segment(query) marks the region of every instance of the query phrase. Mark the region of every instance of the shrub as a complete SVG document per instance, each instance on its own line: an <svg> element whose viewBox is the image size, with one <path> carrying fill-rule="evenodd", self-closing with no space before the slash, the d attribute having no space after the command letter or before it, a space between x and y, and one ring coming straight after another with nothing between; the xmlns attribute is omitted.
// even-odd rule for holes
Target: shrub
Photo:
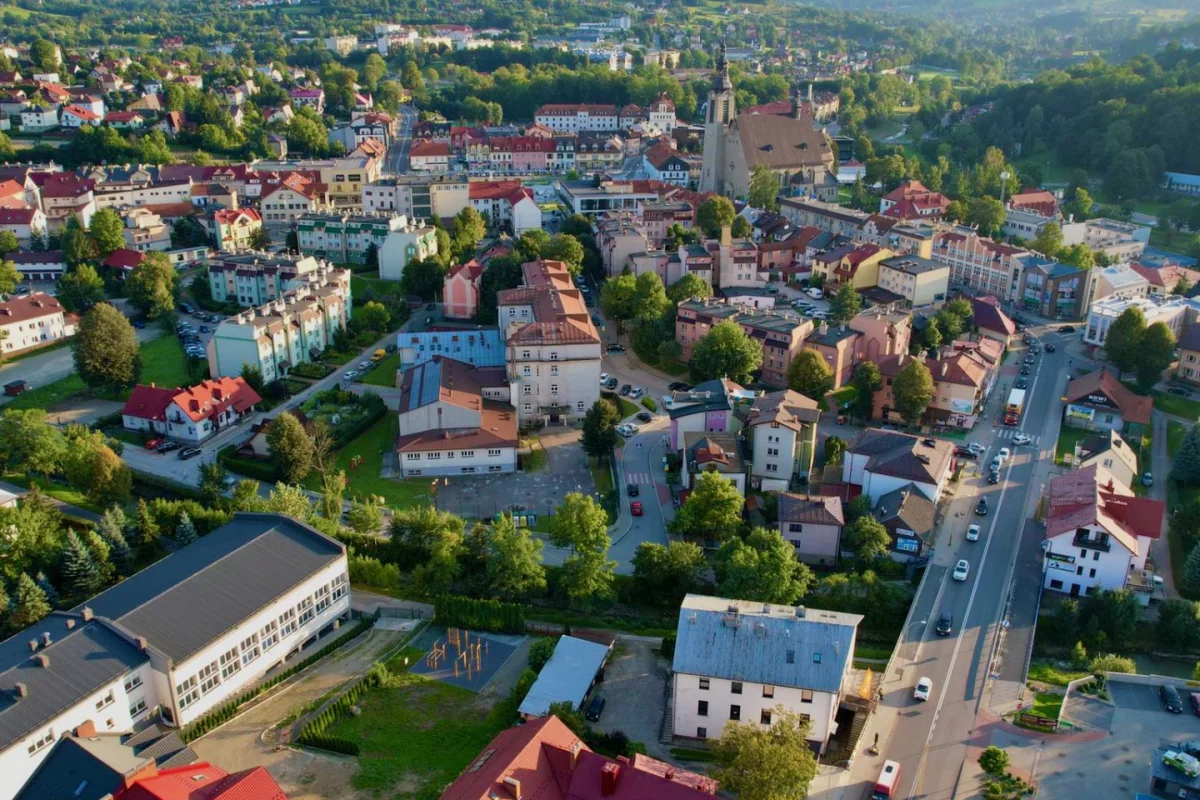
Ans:
<svg viewBox="0 0 1200 800"><path fill-rule="evenodd" d="M529 652L529 666L534 672L539 673L552 656L558 643L559 637L547 637L536 640L530 647Z"/></svg>
<svg viewBox="0 0 1200 800"><path fill-rule="evenodd" d="M663 637L660 651L663 657L670 659L673 658L677 636L673 633Z"/></svg>
<svg viewBox="0 0 1200 800"><path fill-rule="evenodd" d="M1002 749L995 746L988 746L979 757L978 762L983 770L990 775L996 776L1003 775L1009 763L1009 755Z"/></svg>
<svg viewBox="0 0 1200 800"><path fill-rule="evenodd" d="M521 675L514 689L514 693L518 704L523 701L536 681L538 676L532 669L527 669Z"/></svg>
<svg viewBox="0 0 1200 800"><path fill-rule="evenodd" d="M1112 672L1130 674L1137 674L1136 665L1132 659L1111 654L1103 654L1094 657L1088 667L1091 672L1099 677L1106 672Z"/></svg>
<svg viewBox="0 0 1200 800"><path fill-rule="evenodd" d="M656 401L652 398L647 396L642 398L641 403L646 409L652 412L657 411L657 405Z"/></svg>

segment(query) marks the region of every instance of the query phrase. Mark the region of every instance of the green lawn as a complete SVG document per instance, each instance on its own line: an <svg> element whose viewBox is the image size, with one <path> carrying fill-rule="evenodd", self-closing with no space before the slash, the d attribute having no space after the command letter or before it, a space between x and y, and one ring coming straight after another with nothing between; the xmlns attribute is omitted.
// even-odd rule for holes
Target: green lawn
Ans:
<svg viewBox="0 0 1200 800"><path fill-rule="evenodd" d="M1055 463L1060 464L1065 463L1065 456L1069 455L1073 456L1076 443L1084 439L1091 433L1084 429L1071 427L1063 425L1060 429L1059 437L1056 448Z"/></svg>
<svg viewBox="0 0 1200 800"><path fill-rule="evenodd" d="M400 365L400 352L395 352L380 361L376 367L370 371L361 379L362 383L379 386L390 387L396 387L396 375Z"/></svg>
<svg viewBox="0 0 1200 800"><path fill-rule="evenodd" d="M1061 709L1064 698L1063 694L1044 692L1035 693L1033 704L1028 713L1047 719L1057 719Z"/></svg>
<svg viewBox="0 0 1200 800"><path fill-rule="evenodd" d="M1180 422L1170 419L1167 423L1167 444L1169 457L1173 460L1187 432L1187 426Z"/></svg>
<svg viewBox="0 0 1200 800"><path fill-rule="evenodd" d="M90 500L83 494L74 489L41 477L32 478L22 473L5 473L2 477L3 481L28 489L35 484L41 488L44 494L61 502L81 507L102 514L106 509Z"/></svg>
<svg viewBox="0 0 1200 800"><path fill-rule="evenodd" d="M821 408L826 411L837 410L849 403L851 403L857 398L857 390L855 386L848 384L835 391L828 394L821 402Z"/></svg>
<svg viewBox="0 0 1200 800"><path fill-rule="evenodd" d="M347 497L359 494L377 495L384 498L386 505L395 509L401 509L429 502L430 481L419 479L401 480L380 477L383 455L392 450L398 433L398 419L394 413L388 412L377 422L339 451L336 458L335 469L344 470L349 480ZM321 490L320 479L315 473L307 478L304 485L311 490L317 491ZM362 456L362 463L355 469L350 469L350 459L355 456Z"/></svg>
<svg viewBox="0 0 1200 800"><path fill-rule="evenodd" d="M535 472L544 471L548 466L548 456L537 437L522 440L520 445L530 447L531 451L529 455L521 456L522 468L524 472Z"/></svg>
<svg viewBox="0 0 1200 800"><path fill-rule="evenodd" d="M86 391L87 388L82 379L76 372L62 379L27 391L10 401L2 408L21 409L44 409L49 410L69 399Z"/></svg>
<svg viewBox="0 0 1200 800"><path fill-rule="evenodd" d="M1085 677L1089 674L1086 670L1082 671L1059 669L1053 662L1042 660L1033 660L1029 666L1028 680L1035 681L1052 685L1065 687L1070 681Z"/></svg>
<svg viewBox="0 0 1200 800"><path fill-rule="evenodd" d="M140 381L145 384L154 383L159 386L174 387L186 387L204 378L207 370L199 367L193 373L189 373L189 361L178 338L170 335L164 335L140 345L140 352L143 364L143 369ZM204 365L203 361L198 363Z"/></svg>
<svg viewBox="0 0 1200 800"><path fill-rule="evenodd" d="M1153 398L1155 408L1171 415L1195 420L1200 418L1200 401L1194 400L1159 390L1155 390L1150 393Z"/></svg>
<svg viewBox="0 0 1200 800"><path fill-rule="evenodd" d="M379 687L368 693L361 702L362 713L358 716L347 715L330 726L326 733L360 743L359 768L353 779L353 786L357 789L427 800L432 800L472 762L491 739L516 721L516 702L508 697L489 709L475 693L444 683L407 673L393 679L396 688Z"/></svg>

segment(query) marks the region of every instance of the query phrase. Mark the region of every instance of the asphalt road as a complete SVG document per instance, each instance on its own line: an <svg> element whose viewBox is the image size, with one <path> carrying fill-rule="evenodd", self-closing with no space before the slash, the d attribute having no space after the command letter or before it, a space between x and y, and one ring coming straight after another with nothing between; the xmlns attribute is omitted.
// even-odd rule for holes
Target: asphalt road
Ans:
<svg viewBox="0 0 1200 800"><path fill-rule="evenodd" d="M992 426L1015 377L1007 364L989 406L989 419L980 422L972 439L989 448L979 462L984 471L999 447L1008 446L1015 454L1002 468L1002 482L991 487L977 474L965 479L949 511L951 535L938 543L931 570L917 599L907 636L912 638L902 646L897 665L903 672L902 682L886 684L885 704L900 707L894 728L883 747L883 756L901 763L901 798L951 798L984 699L993 642L1007 600L1018 551L1039 546L1036 537L1021 536L1040 491L1045 462L1052 460L1054 438L1044 432L1057 430L1056 420L1061 411L1061 387L1068 361L1061 335L1033 330L1041 339L1059 344L1056 353L1040 355L1030 385L1026 410L1017 430L1041 439L1032 446L1012 447L1012 429ZM935 689L928 703L912 701L912 689L920 677L931 677ZM938 636L934 629L939 615L946 610L954 615L954 630L949 637ZM971 568L966 582L953 581L949 573L958 559L968 559ZM984 536L977 542L966 542L964 532L973 521L982 524ZM973 515L978 496L987 496L991 508L985 518ZM1038 592L1037 583L1017 587L1017 593Z"/></svg>
<svg viewBox="0 0 1200 800"><path fill-rule="evenodd" d="M387 155L386 167L393 174L406 174L409 168L409 155L412 139L412 127L418 116L416 109L410 105L400 106L399 112L397 133Z"/></svg>

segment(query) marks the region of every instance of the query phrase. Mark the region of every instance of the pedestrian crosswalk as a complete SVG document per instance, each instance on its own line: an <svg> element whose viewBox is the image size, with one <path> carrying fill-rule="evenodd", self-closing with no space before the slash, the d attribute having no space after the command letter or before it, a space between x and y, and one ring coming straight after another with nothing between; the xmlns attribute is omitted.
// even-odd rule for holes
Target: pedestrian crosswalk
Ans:
<svg viewBox="0 0 1200 800"><path fill-rule="evenodd" d="M1020 432L1018 429L1009 427L1002 427L997 433L997 439L1012 439ZM1035 446L1040 444L1041 435L1031 435L1029 444Z"/></svg>
<svg viewBox="0 0 1200 800"><path fill-rule="evenodd" d="M626 482L630 484L641 485L648 485L654 483L650 473L646 471L636 471L625 473Z"/></svg>

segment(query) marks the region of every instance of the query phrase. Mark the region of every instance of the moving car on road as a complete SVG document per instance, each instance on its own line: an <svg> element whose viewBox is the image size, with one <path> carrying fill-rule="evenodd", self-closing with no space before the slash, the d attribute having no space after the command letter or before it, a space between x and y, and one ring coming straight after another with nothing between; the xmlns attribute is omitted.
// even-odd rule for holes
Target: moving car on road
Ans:
<svg viewBox="0 0 1200 800"><path fill-rule="evenodd" d="M981 532L981 526L978 524L970 524L966 533L966 540L973 542L979 540Z"/></svg>
<svg viewBox="0 0 1200 800"><path fill-rule="evenodd" d="M167 440L162 442L155 448L158 453L165 453L181 449L183 444L171 440Z"/></svg>
<svg viewBox="0 0 1200 800"><path fill-rule="evenodd" d="M343 379L347 381L351 381L358 376L358 372L355 370L350 370L343 374Z"/></svg>
<svg viewBox="0 0 1200 800"><path fill-rule="evenodd" d="M927 677L921 677L918 682L914 690L914 699L920 701L928 701L932 688L932 680Z"/></svg>
<svg viewBox="0 0 1200 800"><path fill-rule="evenodd" d="M1016 434L1013 439L1014 444L1019 446L1028 444L1032 442L1032 437L1024 433Z"/></svg>
<svg viewBox="0 0 1200 800"><path fill-rule="evenodd" d="M180 451L178 456L180 460L187 460L201 455L201 449L192 447L194 448L186 448Z"/></svg>
<svg viewBox="0 0 1200 800"><path fill-rule="evenodd" d="M618 343L611 343L606 348L606 352L611 353L624 353L626 350L625 346Z"/></svg>
<svg viewBox="0 0 1200 800"><path fill-rule="evenodd" d="M969 562L965 559L963 559L958 561L952 573L952 578L956 581L966 581L969 573Z"/></svg>
<svg viewBox="0 0 1200 800"><path fill-rule="evenodd" d="M951 635L953 628L953 617L952 612L943 612L939 617L935 631L939 635L944 636Z"/></svg>
<svg viewBox="0 0 1200 800"><path fill-rule="evenodd" d="M975 514L981 516L985 516L988 512L989 505L986 497L981 497L978 502L975 508Z"/></svg>
<svg viewBox="0 0 1200 800"><path fill-rule="evenodd" d="M639 486L633 483L627 484L627 492L630 497L635 497L639 496Z"/></svg>
<svg viewBox="0 0 1200 800"><path fill-rule="evenodd" d="M901 792L899 781L900 765L897 761L886 760L884 764L879 777L875 783L870 796L870 800L888 800L899 797Z"/></svg>
<svg viewBox="0 0 1200 800"><path fill-rule="evenodd" d="M632 516L639 517L643 516L644 512L643 504L637 500L630 503L630 509Z"/></svg>

